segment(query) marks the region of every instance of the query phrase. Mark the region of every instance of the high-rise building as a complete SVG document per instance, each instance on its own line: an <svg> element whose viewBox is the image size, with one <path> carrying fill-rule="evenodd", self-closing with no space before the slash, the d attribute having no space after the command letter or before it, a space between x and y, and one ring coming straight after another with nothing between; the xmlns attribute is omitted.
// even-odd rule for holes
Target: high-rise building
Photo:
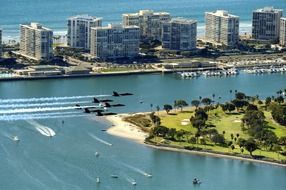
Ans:
<svg viewBox="0 0 286 190"><path fill-rule="evenodd" d="M254 11L253 10L252 27L252 38L257 40L261 40L278 41L279 37L280 19L281 18L283 14L283 10L281 9L275 9L272 7L266 7L262 9L258 9Z"/></svg>
<svg viewBox="0 0 286 190"><path fill-rule="evenodd" d="M75 48L80 48L89 49L90 47L90 35L91 27L103 26L102 25L102 18L97 18L92 16L84 15L77 15L79 16L70 17L68 20L68 25L67 42L68 46Z"/></svg>
<svg viewBox="0 0 286 190"><path fill-rule="evenodd" d="M205 37L207 41L213 42L225 45L229 47L235 47L237 44L239 40L239 17L228 13L227 11L222 10L218 10L215 12L206 12L205 14L206 26L206 30Z"/></svg>
<svg viewBox="0 0 286 190"><path fill-rule="evenodd" d="M91 28L91 45L90 52L92 56L103 59L111 58L132 57L136 57L139 52L139 40L140 42L139 33L139 26L131 26L113 25L109 24L108 26L104 27L97 27Z"/></svg>
<svg viewBox="0 0 286 190"><path fill-rule="evenodd" d="M53 33L51 29L44 27L41 25L37 23L32 23L29 25L20 25L20 34L21 32L20 41L20 54L29 58L37 60L48 60L52 58L53 56Z"/></svg>
<svg viewBox="0 0 286 190"><path fill-rule="evenodd" d="M178 50L189 50L194 49L196 48L197 32L197 21L193 20L189 20L181 18L173 18L171 21L163 22L162 27L162 47L167 49Z"/></svg>
<svg viewBox="0 0 286 190"><path fill-rule="evenodd" d="M286 17L282 17L280 20L280 40L279 38L280 45L285 46L286 46Z"/></svg>
<svg viewBox="0 0 286 190"><path fill-rule="evenodd" d="M146 40L144 39L151 40L161 40L162 27L161 26L163 21L169 21L171 18L169 13L165 12L155 12L152 10L141 10L137 13L122 14L123 24L125 26L138 26L140 29L140 36L141 40Z"/></svg>
<svg viewBox="0 0 286 190"><path fill-rule="evenodd" d="M0 58L2 55L2 50L3 52L2 47L2 29L0 27Z"/></svg>

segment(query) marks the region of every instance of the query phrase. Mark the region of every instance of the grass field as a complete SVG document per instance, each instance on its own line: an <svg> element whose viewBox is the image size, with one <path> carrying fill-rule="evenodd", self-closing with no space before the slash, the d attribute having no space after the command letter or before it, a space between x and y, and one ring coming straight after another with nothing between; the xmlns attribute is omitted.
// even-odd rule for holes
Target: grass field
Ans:
<svg viewBox="0 0 286 190"><path fill-rule="evenodd" d="M188 146L193 146L202 148L223 153L228 153L248 155L250 154L245 150L242 154L240 148L237 144L234 139L230 138L232 133L235 138L238 133L240 137L245 139L250 138L246 131L242 131L241 122L243 115L242 113L232 112L234 113L224 113L220 107L208 112L208 119L207 124L211 124L215 125L215 129L222 135L224 131L224 136L227 141L232 141L236 149L232 150L228 147L223 147L215 144L209 140L206 141L206 145L196 144L191 144L187 142L168 141L169 144L183 147ZM186 121L190 119L194 114L194 108L188 108L182 112L173 110L168 114L165 112L161 112L157 114L161 119L161 125L170 128L174 128L177 130L182 130L196 134L197 129L193 127L191 123L183 126L182 121ZM269 127L277 136L277 137L286 136L286 127L281 125L277 123L273 120L270 112L264 110L265 117ZM280 155L274 152L263 150L257 150L252 153L258 156L264 156L264 157L276 160L286 160L286 156ZM162 138L155 137L153 140L155 142L162 142Z"/></svg>

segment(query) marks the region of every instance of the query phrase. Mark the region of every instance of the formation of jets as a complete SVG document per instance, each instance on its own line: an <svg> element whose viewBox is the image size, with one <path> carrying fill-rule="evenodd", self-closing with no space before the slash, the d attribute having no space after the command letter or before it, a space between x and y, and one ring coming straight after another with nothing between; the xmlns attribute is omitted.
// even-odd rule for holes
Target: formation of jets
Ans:
<svg viewBox="0 0 286 190"><path fill-rule="evenodd" d="M110 103L114 101L111 99L103 99L93 98L92 104L93 103L98 105L92 106L82 106L78 104L74 105L78 108L75 109L82 109L84 113L90 114L95 112L96 116L116 115L118 113L109 112L105 112L109 109L107 108L116 107L121 107L126 106L123 104L116 103L118 104L116 104ZM114 97L126 96L130 96L134 94L130 93L119 93L114 91L112 95Z"/></svg>

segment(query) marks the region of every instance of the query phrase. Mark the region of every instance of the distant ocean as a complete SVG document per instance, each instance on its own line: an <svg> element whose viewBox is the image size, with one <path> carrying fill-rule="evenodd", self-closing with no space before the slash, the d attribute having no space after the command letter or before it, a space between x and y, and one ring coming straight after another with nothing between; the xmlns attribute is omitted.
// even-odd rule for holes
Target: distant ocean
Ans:
<svg viewBox="0 0 286 190"><path fill-rule="evenodd" d="M66 23L68 17L80 14L88 14L103 18L104 24L110 23L121 22L121 14L135 12L142 9L152 9L155 11L163 11L170 12L172 16L179 17L184 17L194 19L198 21L198 34L203 36L204 30L204 12L220 9L228 10L232 14L240 16L240 33L249 32L251 31L251 15L253 10L267 6L272 6L286 10L286 0L0 0L0 26L3 30L3 36L4 40L13 39L17 39L19 35L19 24L33 22L39 22L54 30L55 34L66 34Z"/></svg>

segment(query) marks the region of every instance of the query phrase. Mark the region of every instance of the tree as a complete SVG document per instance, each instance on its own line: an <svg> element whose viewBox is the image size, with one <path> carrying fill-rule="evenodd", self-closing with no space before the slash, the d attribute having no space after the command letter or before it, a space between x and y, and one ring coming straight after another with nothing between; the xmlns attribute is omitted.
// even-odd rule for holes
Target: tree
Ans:
<svg viewBox="0 0 286 190"><path fill-rule="evenodd" d="M168 139L173 140L175 140L175 136L177 131L175 130L177 129L172 128L168 130L167 134L166 134Z"/></svg>
<svg viewBox="0 0 286 190"><path fill-rule="evenodd" d="M221 134L217 134L213 135L211 139L213 143L214 142L216 144L225 144L225 139L223 135Z"/></svg>
<svg viewBox="0 0 286 190"><path fill-rule="evenodd" d="M251 135L255 134L256 131L257 133L258 128L260 130L264 127L265 123L265 117L263 112L254 110L254 111L251 110L246 112L242 119L242 122L248 126L248 129L250 129L248 132L250 132ZM251 129L255 129L254 130L254 131L251 131Z"/></svg>
<svg viewBox="0 0 286 190"><path fill-rule="evenodd" d="M231 145L231 149L234 150L235 148L235 146L233 145Z"/></svg>
<svg viewBox="0 0 286 190"><path fill-rule="evenodd" d="M241 148L245 146L246 142L246 140L242 138L239 138L237 144L238 142L239 147Z"/></svg>
<svg viewBox="0 0 286 190"><path fill-rule="evenodd" d="M163 108L166 112L168 115L169 113L172 109L172 106L168 104L165 104Z"/></svg>
<svg viewBox="0 0 286 190"><path fill-rule="evenodd" d="M268 106L270 105L271 101L271 97L267 97L265 100L265 105Z"/></svg>
<svg viewBox="0 0 286 190"><path fill-rule="evenodd" d="M191 103L191 105L196 107L196 110L200 104L200 101L198 100L192 100Z"/></svg>
<svg viewBox="0 0 286 190"><path fill-rule="evenodd" d="M250 139L247 139L244 145L245 149L251 154L249 155L253 157L253 153L252 155L253 151L256 151L254 150L258 149L258 147L254 139L252 138L248 138Z"/></svg>
<svg viewBox="0 0 286 190"><path fill-rule="evenodd" d="M279 143L280 145L284 145L285 147L286 143L286 136L283 136L279 138Z"/></svg>
<svg viewBox="0 0 286 190"><path fill-rule="evenodd" d="M160 117L156 116L154 112L153 112L149 115L150 117L150 119L155 126L159 126L161 123Z"/></svg>
<svg viewBox="0 0 286 190"><path fill-rule="evenodd" d="M249 104L246 109L247 111L251 111L258 110L258 107L257 106L253 104Z"/></svg>
<svg viewBox="0 0 286 190"><path fill-rule="evenodd" d="M280 104L284 102L284 100L283 96L279 96L274 100Z"/></svg>
<svg viewBox="0 0 286 190"><path fill-rule="evenodd" d="M160 137L164 137L168 134L169 130L167 127L161 126L158 126L154 127L153 133L157 136Z"/></svg>
<svg viewBox="0 0 286 190"><path fill-rule="evenodd" d="M181 109L182 112L183 108L183 107L188 106L188 103L186 101L182 100L175 100L174 105L174 107L177 107Z"/></svg>
<svg viewBox="0 0 286 190"><path fill-rule="evenodd" d="M229 102L226 103L221 105L223 111L225 112L226 111L230 112L235 110L235 105L231 103L227 103Z"/></svg>
<svg viewBox="0 0 286 190"><path fill-rule="evenodd" d="M211 104L212 100L209 98L204 98L200 101L205 105L207 105L207 106Z"/></svg>
<svg viewBox="0 0 286 190"><path fill-rule="evenodd" d="M246 97L246 95L244 93L240 92L236 92L235 94L235 98L241 100L245 99Z"/></svg>
<svg viewBox="0 0 286 190"><path fill-rule="evenodd" d="M244 100L237 99L233 99L235 100L232 100L232 102L235 106L237 109L238 110L242 108L243 108L243 107L248 105L248 102Z"/></svg>
<svg viewBox="0 0 286 190"><path fill-rule="evenodd" d="M274 120L278 123L282 125L286 126L286 107L284 106L278 105L274 105L276 106L273 106L271 114Z"/></svg>

